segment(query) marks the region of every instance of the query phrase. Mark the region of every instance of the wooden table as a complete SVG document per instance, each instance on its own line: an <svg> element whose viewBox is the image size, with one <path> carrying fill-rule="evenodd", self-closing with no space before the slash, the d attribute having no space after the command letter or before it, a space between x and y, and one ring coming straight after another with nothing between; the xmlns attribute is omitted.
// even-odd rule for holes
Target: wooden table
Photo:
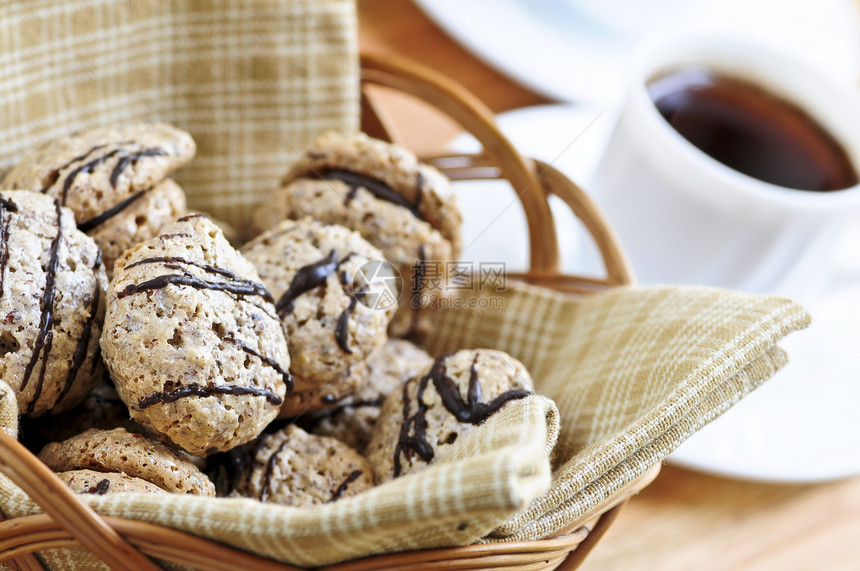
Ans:
<svg viewBox="0 0 860 571"><path fill-rule="evenodd" d="M584 570L767 570L860 570L860 478L813 485L782 485L747 482L706 475L667 465L653 484L630 502L584 564ZM431 66L459 81L497 112L547 102L545 98L506 79L454 43L408 0L358 0L361 46L395 53ZM396 120L408 145L419 153L437 151L458 132L456 127L421 105L401 97L389 96L384 105Z"/></svg>

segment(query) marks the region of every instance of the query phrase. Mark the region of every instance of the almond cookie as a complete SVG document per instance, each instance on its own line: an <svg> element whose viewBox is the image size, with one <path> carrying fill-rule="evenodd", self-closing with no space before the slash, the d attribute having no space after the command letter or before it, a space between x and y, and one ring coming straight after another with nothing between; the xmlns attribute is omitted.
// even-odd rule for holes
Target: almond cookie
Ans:
<svg viewBox="0 0 860 571"><path fill-rule="evenodd" d="M75 492L79 494L92 494L99 495L132 492L160 494L166 494L167 492L154 484L140 478L136 478L123 473L108 473L85 469L58 472L57 476Z"/></svg>
<svg viewBox="0 0 860 571"><path fill-rule="evenodd" d="M86 469L101 472L120 472L133 477L142 479L170 492L210 496L216 495L214 485L191 461L170 449L163 443L148 439L140 434L127 432L123 427L111 430L91 429L64 441L46 445L38 456L49 468L57 472Z"/></svg>
<svg viewBox="0 0 860 571"><path fill-rule="evenodd" d="M368 361L361 361L348 366L345 372L328 381L319 381L312 384L305 384L302 389L294 391L287 395L279 413L280 418L300 417L306 414L327 410L337 406L363 387L368 380L369 370Z"/></svg>
<svg viewBox="0 0 860 571"><path fill-rule="evenodd" d="M290 359L282 326L270 294L251 263L230 246L219 228L203 215L188 216L165 228L165 233L132 248L118 260L108 292L104 331L101 341L104 358L121 399L128 406L132 417L146 428L195 455L201 456L229 449L254 439L275 417L292 382L289 373Z"/></svg>
<svg viewBox="0 0 860 571"><path fill-rule="evenodd" d="M172 181L166 188L158 188L168 175L191 160L196 152L195 143L188 133L162 123L142 123L118 127L99 127L51 141L33 150L7 173L2 185L8 188L37 191L59 199L61 204L72 209L80 229L96 238L104 252L106 265L109 271L116 257L135 242L153 237L166 220L165 211L175 213L170 220L185 213L185 197L180 188Z"/></svg>
<svg viewBox="0 0 860 571"><path fill-rule="evenodd" d="M386 399L365 452L376 473L378 484L425 467L451 447L460 435L480 424L509 401L526 397L534 391L532 379L522 363L505 353L496 350L479 349L461 351L436 358L428 370L410 380Z"/></svg>
<svg viewBox="0 0 860 571"><path fill-rule="evenodd" d="M285 220L243 247L242 252L257 268L262 279L276 299L275 307L286 329L296 394L311 393L320 396L308 405L314 408L330 405L354 390L355 386L339 386L338 379L348 378L347 369L364 361L385 342L388 323L396 308L396 301L392 298L386 303L376 303L389 285L381 271L384 267L381 252L368 243L357 233L336 225L325 225L308 218L297 221ZM328 385L325 391L320 390L321 385ZM372 265L374 272L366 271Z"/></svg>
<svg viewBox="0 0 860 571"><path fill-rule="evenodd" d="M383 403L388 395L401 388L407 380L429 369L433 361L432 357L420 348L406 340L391 339L367 361L369 371L367 381L354 394L339 402L336 408L321 413L318 417L311 420L310 433L337 438L358 451L363 451L367 444Z"/></svg>
<svg viewBox="0 0 860 571"><path fill-rule="evenodd" d="M72 212L50 197L26 191L0 191L0 375L16 392L20 414L38 416L50 411L62 411L80 402L102 374L98 348L107 282L98 247L91 239L76 229Z"/></svg>
<svg viewBox="0 0 860 571"><path fill-rule="evenodd" d="M111 210L104 212L101 216L79 224L79 228L93 238L100 247L106 269L110 279L116 259L131 246L156 236L166 224L171 223L187 212L185 192L171 179L165 179L153 187L150 191L135 195L136 199L124 206L124 212L116 214Z"/></svg>
<svg viewBox="0 0 860 571"><path fill-rule="evenodd" d="M373 487L373 469L361 455L336 439L309 434L294 425L288 425L285 429L263 437L253 453L253 459L243 478L238 484L234 495L255 498L261 501L297 507L308 507L322 504L353 496Z"/></svg>
<svg viewBox="0 0 860 571"><path fill-rule="evenodd" d="M400 308L389 330L396 337L416 327L414 309L425 307L433 296L443 295L443 290L422 276L422 269L427 263L445 270L446 262L456 260L460 252L462 216L454 194L446 177L433 167L419 162L415 155L402 147L367 137L363 134L349 137L327 132L308 150L282 181L282 188L274 193L271 200L260 207L255 215L255 223L262 231L284 218L297 219L308 215L327 223L339 224L357 231L367 240L382 251L386 259L397 267L405 279L409 290L401 297Z"/></svg>

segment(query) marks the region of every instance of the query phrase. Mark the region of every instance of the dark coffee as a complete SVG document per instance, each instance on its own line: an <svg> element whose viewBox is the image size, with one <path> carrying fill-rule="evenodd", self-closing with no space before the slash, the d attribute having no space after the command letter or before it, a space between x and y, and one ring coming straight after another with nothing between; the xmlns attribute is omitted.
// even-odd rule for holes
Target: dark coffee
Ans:
<svg viewBox="0 0 860 571"><path fill-rule="evenodd" d="M749 82L698 68L689 68L655 78L648 86L649 94L661 114L678 132L699 149L727 166L757 179L788 188L813 191L827 191L847 188L858 183L858 176L845 150L837 141L803 110Z"/></svg>

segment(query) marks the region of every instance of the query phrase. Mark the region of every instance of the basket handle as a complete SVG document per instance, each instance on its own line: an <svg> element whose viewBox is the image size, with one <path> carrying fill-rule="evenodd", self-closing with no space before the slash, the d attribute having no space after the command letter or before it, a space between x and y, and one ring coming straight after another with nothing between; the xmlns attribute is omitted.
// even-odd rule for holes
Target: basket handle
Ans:
<svg viewBox="0 0 860 571"><path fill-rule="evenodd" d="M7 476L43 509L45 513L64 528L82 545L113 569L124 570L156 571L160 568L123 538L90 507L85 503L31 452L4 431L0 429L0 472Z"/></svg>
<svg viewBox="0 0 860 571"><path fill-rule="evenodd" d="M362 128L369 135L395 142L399 139L396 127L363 87L374 84L402 91L426 102L451 117L478 140L483 148L483 154L436 157L427 160L454 180L505 179L511 183L523 207L529 231L530 268L528 273L511 277L520 277L530 282L572 292L590 291L634 283L633 272L616 236L599 210L583 190L550 165L522 156L496 125L492 112L479 100L459 84L432 69L389 54L379 54L363 51L361 55L362 103ZM559 249L554 220L547 198L551 193L563 200L589 231L601 255L606 271L606 278L601 280L561 274L559 267Z"/></svg>
<svg viewBox="0 0 860 571"><path fill-rule="evenodd" d="M431 104L447 114L475 136L501 171L504 177L510 181L523 206L528 224L530 236L530 251L531 267L545 271L558 270L559 255L552 215L548 205L541 194L541 188L534 171L497 127L489 109L462 86L436 71L390 55L377 55L361 52L361 78L363 82L388 86L410 94Z"/></svg>

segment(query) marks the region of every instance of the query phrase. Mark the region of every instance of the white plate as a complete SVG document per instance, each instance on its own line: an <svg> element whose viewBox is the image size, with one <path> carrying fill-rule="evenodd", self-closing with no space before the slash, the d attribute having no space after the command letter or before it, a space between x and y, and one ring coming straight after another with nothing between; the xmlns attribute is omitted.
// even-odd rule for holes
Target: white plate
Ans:
<svg viewBox="0 0 860 571"><path fill-rule="evenodd" d="M860 18L854 0L468 0L416 0L417 4L448 33L468 49L511 78L548 96L564 101L602 102L613 96L619 88L627 55L638 40L665 29L699 27L713 28L749 35L783 49L852 85L860 81Z"/></svg>
<svg viewBox="0 0 860 571"><path fill-rule="evenodd" d="M721 417L692 437L670 456L669 462L717 474L750 479L787 482L820 481L860 474L860 373L860 227L859 223L834 251L833 266L841 267L841 281L834 279L826 294L807 298L799 294L788 294L802 303L813 314L813 325L808 329L791 335L781 344L789 353L790 363L762 386ZM590 106L551 105L518 110L498 117L501 128L524 153L550 162L588 190L594 168L608 139L614 120L614 111ZM579 247L576 254L568 253L564 261L565 270L589 273L599 271L596 260ZM474 251L481 249L485 256L493 257L493 242L482 237L475 242ZM465 139L455 142L457 150L467 150L472 143ZM491 220L495 214L483 203L485 219ZM480 229L473 228L471 233L476 236Z"/></svg>

